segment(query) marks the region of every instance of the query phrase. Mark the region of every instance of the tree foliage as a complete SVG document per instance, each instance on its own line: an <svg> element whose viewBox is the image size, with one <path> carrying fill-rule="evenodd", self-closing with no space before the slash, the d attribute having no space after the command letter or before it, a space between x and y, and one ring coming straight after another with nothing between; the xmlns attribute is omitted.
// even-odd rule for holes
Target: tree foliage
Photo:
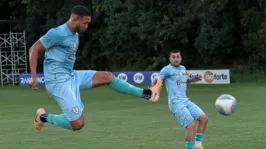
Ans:
<svg viewBox="0 0 266 149"><path fill-rule="evenodd" d="M8 3L13 6L11 19L20 18L24 21L12 30L26 30L27 34L27 43L28 47L49 29L67 21L70 15L70 11L73 6L77 4L82 4L87 6L93 14L93 18L89 28L80 38L81 41L76 68L80 69L115 70L157 70L168 62L168 52L173 49L181 49L184 61L189 68L195 68L204 66L230 68L238 68L244 66L250 66L251 71L260 70L266 70L265 66L263 65L266 61L266 2L262 0L202 0L198 1L190 0L182 0L178 1L174 0L97 0L59 0L55 1L51 0L13 0Z"/></svg>

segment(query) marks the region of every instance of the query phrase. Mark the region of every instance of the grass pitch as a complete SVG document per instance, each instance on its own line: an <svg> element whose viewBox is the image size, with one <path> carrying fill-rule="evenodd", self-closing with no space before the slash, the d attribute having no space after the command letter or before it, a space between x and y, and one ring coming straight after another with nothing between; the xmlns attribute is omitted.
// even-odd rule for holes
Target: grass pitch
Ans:
<svg viewBox="0 0 266 149"><path fill-rule="evenodd" d="M85 127L80 131L74 132L66 130L47 124L42 132L38 132L32 127L36 109L40 107L45 108L48 113L61 114L60 106L52 99L49 98L43 87L38 91L32 91L31 89L23 87L5 87L0 89L0 105L1 109L0 113L1 117L0 124L0 148L3 149L93 149L181 149L185 148L185 129L181 128L178 122L168 109L167 98L165 89L163 89L159 103L153 104L149 102L132 96L120 94L107 87L103 87L86 91L82 91L82 99L85 106L84 114L86 121ZM206 112L209 117L209 123L206 132L204 143L205 149L241 149L245 148L256 149L264 148L265 137L266 133L265 117L266 113L266 84L252 84L247 83L243 84L217 85L188 85L188 96ZM214 104L217 97L224 93L230 94L237 98L238 103L236 113L230 116L221 116L216 113Z"/></svg>

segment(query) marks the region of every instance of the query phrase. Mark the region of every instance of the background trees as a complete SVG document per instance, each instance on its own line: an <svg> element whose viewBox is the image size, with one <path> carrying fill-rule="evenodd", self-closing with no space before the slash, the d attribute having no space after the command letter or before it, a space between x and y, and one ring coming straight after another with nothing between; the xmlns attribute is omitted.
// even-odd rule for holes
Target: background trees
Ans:
<svg viewBox="0 0 266 149"><path fill-rule="evenodd" d="M90 8L93 14L93 20L90 25L90 29L80 37L81 41L76 69L88 69L109 70L113 71L122 70L157 70L167 62L168 53L171 49L176 48L180 49L183 54L184 62L188 68L199 68L203 67L218 68L230 68L252 72L264 72L266 60L266 24L265 1L261 0L203 0L199 1L185 0L177 1L173 0L85 0L13 0L1 0L0 3L1 10L0 15L2 19L9 19L21 22L18 24L1 24L0 32L19 31L26 30L28 47L49 29L65 22L69 17L69 13L72 7L77 4L83 4Z"/></svg>

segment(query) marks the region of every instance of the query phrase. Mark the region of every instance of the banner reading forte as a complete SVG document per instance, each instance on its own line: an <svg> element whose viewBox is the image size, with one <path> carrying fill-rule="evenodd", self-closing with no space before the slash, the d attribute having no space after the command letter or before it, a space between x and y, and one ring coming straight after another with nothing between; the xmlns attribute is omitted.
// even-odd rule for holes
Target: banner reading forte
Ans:
<svg viewBox="0 0 266 149"><path fill-rule="evenodd" d="M196 83L199 84L230 84L230 74L229 70L189 70L188 69L187 74L190 78L194 76L199 76L202 80Z"/></svg>
<svg viewBox="0 0 266 149"><path fill-rule="evenodd" d="M195 76L199 76L202 80L194 84L230 84L230 74L229 70L225 69L226 70L187 70L187 74L190 78ZM158 71L145 71L143 72L139 71L141 72L113 72L114 76L115 76L121 80L125 81L131 84L142 84L149 85L151 84L153 79L158 75ZM28 74L21 74L19 77L20 86L28 86L31 79L31 76ZM39 74L37 75L38 81L38 85L43 87L44 83L44 78L43 74Z"/></svg>

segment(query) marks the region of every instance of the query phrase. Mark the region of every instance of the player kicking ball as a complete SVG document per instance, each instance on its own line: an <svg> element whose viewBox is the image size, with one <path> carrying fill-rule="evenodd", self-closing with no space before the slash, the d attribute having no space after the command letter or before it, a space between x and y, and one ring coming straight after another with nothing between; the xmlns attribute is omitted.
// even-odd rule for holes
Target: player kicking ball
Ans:
<svg viewBox="0 0 266 149"><path fill-rule="evenodd" d="M186 73L186 68L181 65L182 58L179 50L173 50L170 54L169 61L170 59L170 64L166 66L161 70L156 78L153 83L154 87L160 86L164 80L168 94L168 103L170 110L175 116L178 120L182 127L186 128L187 132L186 137L186 149L203 149L202 144L204 137L204 133L208 122L208 118L206 114L194 103L187 97L186 93L187 83L196 82L201 80L198 76L188 80ZM194 120L200 121L199 122L198 126L196 131L195 128ZM195 138L195 143L194 141Z"/></svg>
<svg viewBox="0 0 266 149"><path fill-rule="evenodd" d="M30 84L33 89L36 88L37 81L36 74L36 70L38 57L38 53L45 52L44 67L44 72L45 86L48 93L53 99L55 99L64 113L59 115L47 113L43 108L37 109L34 125L37 130L41 130L46 122L65 129L74 130L81 130L84 126L84 118L82 114L84 107L80 95L80 90L83 89L95 88L103 85L107 85L112 89L121 93L128 94L146 99L152 102L157 102L159 95L161 85L159 84L150 89L146 89L138 88L123 81L118 79L110 72L87 70L89 71L75 71L73 68L76 58L76 53L79 43L79 33L84 32L88 27L88 25L91 21L91 16L89 11L86 7L79 5L72 8L70 19L66 23L55 28L50 29L47 33L34 43L30 50L30 67L32 79Z"/></svg>

